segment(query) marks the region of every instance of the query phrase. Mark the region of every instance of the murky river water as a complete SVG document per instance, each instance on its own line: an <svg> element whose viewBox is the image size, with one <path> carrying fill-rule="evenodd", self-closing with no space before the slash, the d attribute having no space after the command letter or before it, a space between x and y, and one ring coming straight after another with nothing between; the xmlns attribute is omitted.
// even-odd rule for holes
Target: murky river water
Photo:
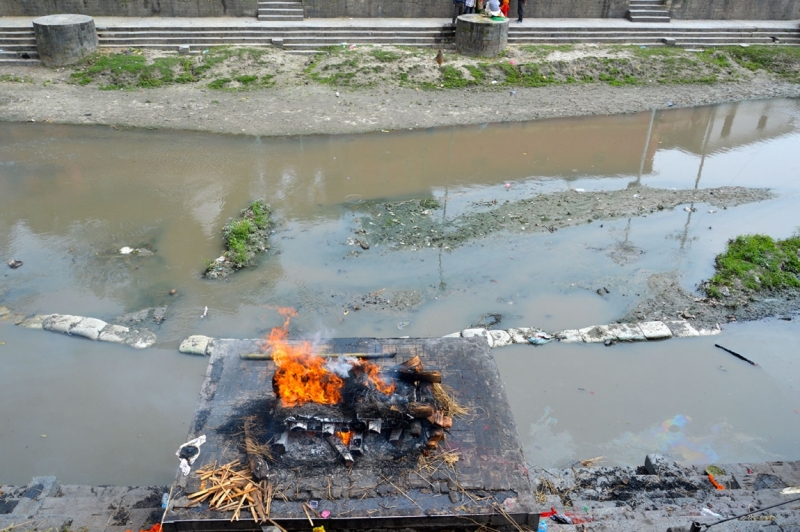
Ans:
<svg viewBox="0 0 800 532"><path fill-rule="evenodd" d="M156 347L145 352L0 324L0 482L26 483L32 475L57 474L67 483L153 484L170 482L176 468L174 450L184 440L207 360L177 353L178 342L190 334L248 338L260 336L281 321L274 308L291 305L300 311L291 331L296 336L438 336L462 329L487 311L504 314L503 326L537 326L550 330L612 322L632 307L649 274L677 269L688 289L711 274L713 259L731 236L755 231L786 238L800 226L800 102L780 100L630 115L349 136L277 139L29 124L0 124L0 259L25 261L18 271L2 266L0 304L28 313L70 313L107 319L142 307L170 304ZM800 458L800 325L795 321L771 321L728 326L721 337L607 347L551 344L538 348L517 346L495 351L530 464L559 466L604 454L606 464L640 464L647 452L671 452L690 462ZM447 204L447 216L455 215L473 202L512 199L566 187L592 190L647 186L687 188L731 185L771 187L777 199L712 213L702 205L691 216L680 207L646 217L583 225L551 233L496 235L444 253L436 249L393 251L374 246L356 257L347 242L357 224L356 201L434 197ZM272 205L278 224L271 249L254 268L237 273L227 283L201 280L204 262L221 254L220 227L250 201L261 196ZM343 313L352 302L382 289L412 307ZM717 341L757 359L762 367L755 369L712 347ZM154 257L119 257L117 248L147 244L158 250ZM637 249L637 260L613 261L609 252L622 245ZM607 298L594 293L598 285L612 288Z"/></svg>

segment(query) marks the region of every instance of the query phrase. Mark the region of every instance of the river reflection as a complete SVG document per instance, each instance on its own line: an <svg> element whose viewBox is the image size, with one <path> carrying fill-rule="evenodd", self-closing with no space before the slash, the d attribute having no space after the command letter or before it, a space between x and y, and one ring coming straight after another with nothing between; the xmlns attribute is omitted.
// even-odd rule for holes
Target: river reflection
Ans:
<svg viewBox="0 0 800 532"><path fill-rule="evenodd" d="M607 117L580 118L348 136L270 139L193 133L27 124L0 124L0 258L24 260L24 266L0 276L0 304L25 313L72 313L106 318L148 306L169 304L168 318L159 331L159 346L147 354L0 325L0 469L3 482L26 483L33 474L57 474L66 482L165 484L174 475L174 449L184 440L205 361L176 353L177 342L189 334L247 338L262 335L281 320L273 308L290 305L299 309L293 335L366 336L437 336L459 330L486 312L502 312L505 326L538 326L552 330L612 321L633 307L650 274L677 269L687 289L710 275L714 256L738 233L763 232L782 239L798 228L798 101L778 100ZM764 354L764 371L736 367L701 339L614 347L549 345L539 349L516 347L496 352L530 462L548 466L601 454L611 463L639 463L647 452L675 452L687 460L796 459L798 366L786 359L769 371L771 356L795 348L793 335L774 333L795 323L767 323L730 327L724 336ZM691 214L679 209L647 217L588 224L548 234L496 235L447 253L437 249L392 252L376 247L355 257L346 243L357 223L356 201L435 197L447 205L445 216L455 216L477 201L516 199L567 187L590 190L644 187L704 188L729 185L771 187L777 199L713 213L702 206ZM273 207L278 224L271 248L255 268L237 273L228 283L201 280L204 262L221 254L219 228L250 201L263 196ZM349 303L381 289L413 303L409 308L343 313ZM147 244L158 250L153 258L119 257L117 248ZM612 261L609 249L634 249L632 260ZM124 449L129 461L110 467L113 449ZM597 297L597 285L612 289L608 297ZM210 317L199 319L206 305Z"/></svg>

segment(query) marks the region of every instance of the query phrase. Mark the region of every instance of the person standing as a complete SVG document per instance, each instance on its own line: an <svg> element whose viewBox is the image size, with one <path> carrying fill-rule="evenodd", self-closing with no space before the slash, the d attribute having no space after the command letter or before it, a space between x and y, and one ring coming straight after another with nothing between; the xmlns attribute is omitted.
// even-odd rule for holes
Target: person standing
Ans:
<svg viewBox="0 0 800 532"><path fill-rule="evenodd" d="M475 8L476 0L465 0L465 14L471 14L475 13Z"/></svg>
<svg viewBox="0 0 800 532"><path fill-rule="evenodd" d="M465 4L465 0L453 0L453 14L452 23L455 24L457 17L464 13Z"/></svg>
<svg viewBox="0 0 800 532"><path fill-rule="evenodd" d="M523 6L526 4L527 0L518 0L518 16L517 23L522 23L523 21L523 12L524 14Z"/></svg>
<svg viewBox="0 0 800 532"><path fill-rule="evenodd" d="M509 8L509 0L502 0L502 3L500 7L500 10L505 18L508 18Z"/></svg>

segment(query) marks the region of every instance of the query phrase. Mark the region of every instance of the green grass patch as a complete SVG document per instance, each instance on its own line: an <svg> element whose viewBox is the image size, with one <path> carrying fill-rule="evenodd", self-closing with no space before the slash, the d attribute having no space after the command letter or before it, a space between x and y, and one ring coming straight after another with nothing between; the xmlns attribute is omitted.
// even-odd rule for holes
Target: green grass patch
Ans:
<svg viewBox="0 0 800 532"><path fill-rule="evenodd" d="M98 79L102 79L108 82L101 85L100 89L107 90L142 88L154 88L173 83L183 83L192 82L197 80L191 59L182 57L164 57L155 59L152 63L148 63L144 56L131 52L112 54L105 54L98 52L86 58L78 65L78 69L70 75L72 82L79 85L86 85Z"/></svg>
<svg viewBox="0 0 800 532"><path fill-rule="evenodd" d="M775 240L765 235L745 235L729 241L727 250L715 258L716 273L707 284L705 288L707 294L712 297L720 297L722 287L741 288L752 291L771 290L779 290L791 288L800 288L800 236L794 236L785 240Z"/></svg>
<svg viewBox="0 0 800 532"><path fill-rule="evenodd" d="M425 198L419 201L419 205L424 209L437 209L441 206L438 200L434 198Z"/></svg>
<svg viewBox="0 0 800 532"><path fill-rule="evenodd" d="M247 265L254 256L266 246L266 231L270 224L270 208L263 200L256 200L248 208L243 211L241 217L228 223L223 229L223 238L226 249L224 255L237 268L241 268Z"/></svg>
<svg viewBox="0 0 800 532"><path fill-rule="evenodd" d="M385 63L389 63L394 62L400 59L401 54L387 50L375 49L370 51L370 55L371 55L379 61Z"/></svg>
<svg viewBox="0 0 800 532"><path fill-rule="evenodd" d="M794 46L763 46L733 47L720 48L725 52L739 65L752 71L763 70L776 74L781 77L795 81L800 81L800 47Z"/></svg>
<svg viewBox="0 0 800 532"><path fill-rule="evenodd" d="M27 76L21 77L10 74L2 74L0 77L0 82L13 83L33 83L33 79Z"/></svg>

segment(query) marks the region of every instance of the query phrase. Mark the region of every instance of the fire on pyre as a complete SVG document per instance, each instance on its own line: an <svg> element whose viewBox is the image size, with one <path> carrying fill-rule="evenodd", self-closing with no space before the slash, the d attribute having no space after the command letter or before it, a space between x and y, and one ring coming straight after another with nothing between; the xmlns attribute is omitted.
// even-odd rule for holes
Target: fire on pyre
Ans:
<svg viewBox="0 0 800 532"><path fill-rule="evenodd" d="M435 387L441 387L441 374L437 371L425 371L419 356L389 364L379 365L369 361L376 359L393 360L397 353L354 353L335 355L316 355L308 343L297 344L288 342L288 324L295 311L289 309L281 309L286 320L283 327L272 330L264 348L277 367L271 381L276 398L270 417L274 425L274 444L284 453L291 453L292 448L307 449L309 439L324 440L348 466L354 464L356 456L379 450L387 442L397 449L436 449L445 436L445 430L452 426L452 418L436 406Z"/></svg>

